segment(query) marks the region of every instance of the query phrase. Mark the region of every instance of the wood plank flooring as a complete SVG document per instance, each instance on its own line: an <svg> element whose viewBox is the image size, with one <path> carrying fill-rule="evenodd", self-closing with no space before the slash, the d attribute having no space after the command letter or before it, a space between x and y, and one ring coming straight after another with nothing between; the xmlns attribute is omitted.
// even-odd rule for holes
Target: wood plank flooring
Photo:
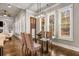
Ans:
<svg viewBox="0 0 79 59"><path fill-rule="evenodd" d="M12 40L5 42L3 52L4 56L23 56L22 49L22 42L20 40L16 39L12 39ZM54 50L49 49L50 51L50 52L46 54L46 53L41 54L40 56L43 56L41 55L46 56L52 55L50 56L55 56L56 54ZM41 53L41 50L40 51ZM61 53L61 55L62 55L62 54Z"/></svg>
<svg viewBox="0 0 79 59"><path fill-rule="evenodd" d="M18 39L14 37L15 38L13 38L10 40L6 42L5 42L3 50L3 55L6 56L23 56L22 49L22 42ZM70 56L74 55L75 57L75 55L79 55L79 53L74 52L73 54L73 51L67 50L68 49L64 49L61 47L57 47L59 46L52 45L52 49L50 46L51 46L50 43L48 48L50 49L48 49L49 51L47 54L45 53L40 54L41 57L42 55L45 56ZM38 51L41 52L41 51L42 50ZM24 53L25 53L25 52L24 51ZM76 53L77 54L75 54L75 53ZM26 54L26 56L27 56L27 55Z"/></svg>
<svg viewBox="0 0 79 59"><path fill-rule="evenodd" d="M5 42L4 47L4 48L3 52L4 50L3 54L6 55L18 56L22 55L21 48L22 44L20 40L16 39L12 39L9 41Z"/></svg>

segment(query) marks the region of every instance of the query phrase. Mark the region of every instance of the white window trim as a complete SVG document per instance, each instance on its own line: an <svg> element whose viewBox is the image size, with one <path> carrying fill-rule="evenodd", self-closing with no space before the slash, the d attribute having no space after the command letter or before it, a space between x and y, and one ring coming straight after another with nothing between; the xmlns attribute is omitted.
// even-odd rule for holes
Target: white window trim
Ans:
<svg viewBox="0 0 79 59"><path fill-rule="evenodd" d="M58 10L58 20L59 28L58 31L59 29L58 34L58 38L61 39L71 41L73 41L73 4L70 5L65 7L64 7ZM61 35L61 29L60 31L61 28L60 23L61 25L61 20L60 16L61 18L60 13L62 11L67 9L71 10L70 11L70 37L61 37L60 33Z"/></svg>

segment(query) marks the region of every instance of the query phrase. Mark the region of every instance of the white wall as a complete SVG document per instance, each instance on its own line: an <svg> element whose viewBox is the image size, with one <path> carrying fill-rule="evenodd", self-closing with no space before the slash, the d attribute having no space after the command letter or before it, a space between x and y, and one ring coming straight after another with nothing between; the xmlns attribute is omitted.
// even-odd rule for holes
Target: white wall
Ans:
<svg viewBox="0 0 79 59"><path fill-rule="evenodd" d="M31 11L27 10L21 10L15 18L15 33L21 34L19 33L23 32L30 33L30 17L34 15L35 14Z"/></svg>
<svg viewBox="0 0 79 59"><path fill-rule="evenodd" d="M25 11L23 10L19 12L15 18L15 33L21 34L19 33L24 32L25 32Z"/></svg>

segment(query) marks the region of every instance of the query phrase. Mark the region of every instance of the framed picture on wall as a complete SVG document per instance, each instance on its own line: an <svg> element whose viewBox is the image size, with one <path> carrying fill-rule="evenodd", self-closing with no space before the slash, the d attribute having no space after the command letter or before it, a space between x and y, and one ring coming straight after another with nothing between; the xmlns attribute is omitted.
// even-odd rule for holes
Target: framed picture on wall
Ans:
<svg viewBox="0 0 79 59"><path fill-rule="evenodd" d="M61 39L65 40L63 39L68 40L73 40L72 36L73 38L73 5L69 5L69 6L62 8L58 10L58 19L59 23L58 21L59 32L58 30L59 34L59 39Z"/></svg>

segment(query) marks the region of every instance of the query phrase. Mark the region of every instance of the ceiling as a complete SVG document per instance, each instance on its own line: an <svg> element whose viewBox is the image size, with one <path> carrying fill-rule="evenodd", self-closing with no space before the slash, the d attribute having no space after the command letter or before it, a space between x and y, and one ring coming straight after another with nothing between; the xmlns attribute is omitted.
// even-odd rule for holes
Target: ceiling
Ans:
<svg viewBox="0 0 79 59"><path fill-rule="evenodd" d="M38 11L43 10L55 4L56 3L13 3L12 5L16 6L16 7L24 9L28 9L34 12L40 12Z"/></svg>
<svg viewBox="0 0 79 59"><path fill-rule="evenodd" d="M10 13L11 16L15 16L20 10L20 9L14 6L11 6L11 8L8 8L8 3L0 3L0 16L4 11L5 9L9 15Z"/></svg>
<svg viewBox="0 0 79 59"><path fill-rule="evenodd" d="M30 11L36 12L40 12L40 11L45 9L55 4L56 3L11 3L9 4L13 7L9 8L8 7L8 3L0 3L0 13L2 13L5 9L11 16L15 16L20 10L25 9L32 10Z"/></svg>

